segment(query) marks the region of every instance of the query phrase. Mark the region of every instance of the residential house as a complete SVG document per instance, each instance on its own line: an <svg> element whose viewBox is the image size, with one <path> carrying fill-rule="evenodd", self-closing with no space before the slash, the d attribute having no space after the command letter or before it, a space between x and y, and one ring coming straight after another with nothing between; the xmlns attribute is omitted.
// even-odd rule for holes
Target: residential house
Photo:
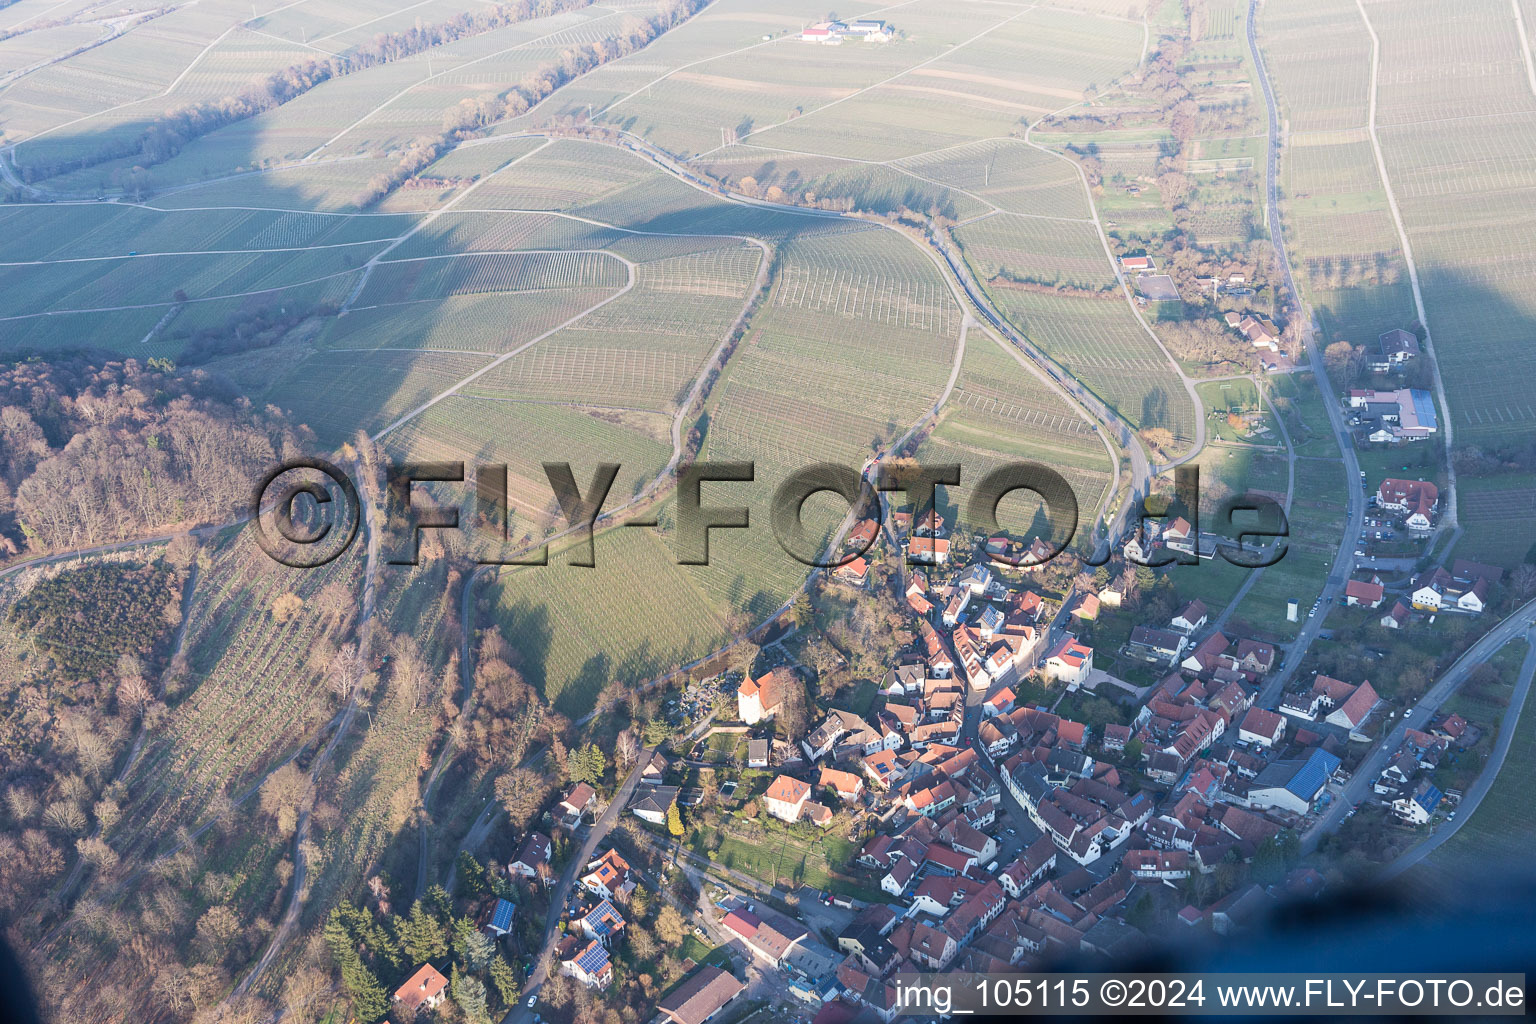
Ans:
<svg viewBox="0 0 1536 1024"><path fill-rule="evenodd" d="M846 802L857 800L863 793L863 781L859 776L850 772L828 768L821 768L819 786L823 789L832 789L841 801Z"/></svg>
<svg viewBox="0 0 1536 1024"><path fill-rule="evenodd" d="M552 851L552 840L542 833L530 832L526 837L515 859L508 867L509 872L527 878L537 877L539 865L549 863Z"/></svg>
<svg viewBox="0 0 1536 1024"><path fill-rule="evenodd" d="M895 861L880 881L881 889L897 897L902 896L910 885L919 865L914 861L903 858Z"/></svg>
<svg viewBox="0 0 1536 1024"><path fill-rule="evenodd" d="M946 932L928 925L919 923L914 926L911 946L908 952L913 961L934 971L944 971L958 953L958 945L953 937Z"/></svg>
<svg viewBox="0 0 1536 1024"><path fill-rule="evenodd" d="M593 939L569 959L561 961L561 972L572 977L590 988L605 988L611 983L613 974L611 960L606 946L599 940Z"/></svg>
<svg viewBox="0 0 1536 1024"><path fill-rule="evenodd" d="M754 769L768 768L770 761L770 741L764 737L759 739L749 739L748 744L747 767Z"/></svg>
<svg viewBox="0 0 1536 1024"><path fill-rule="evenodd" d="M652 824L662 825L666 822L669 808L677 802L679 789L673 786L654 786L643 790L631 809L636 816Z"/></svg>
<svg viewBox="0 0 1536 1024"><path fill-rule="evenodd" d="M948 562L950 543L948 539L940 537L915 536L908 539L907 558L910 563L940 565Z"/></svg>
<svg viewBox="0 0 1536 1024"><path fill-rule="evenodd" d="M1181 850L1135 850L1125 853L1121 865L1136 878L1142 880L1172 880L1188 878L1190 874L1190 854Z"/></svg>
<svg viewBox="0 0 1536 1024"><path fill-rule="evenodd" d="M421 1008L434 1009L442 1002L448 982L444 976L429 964L424 964L403 984L394 992L393 1001L407 1020L419 1012Z"/></svg>
<svg viewBox="0 0 1536 1024"><path fill-rule="evenodd" d="M1267 748L1272 747L1283 738L1285 730L1285 719L1283 715L1263 708L1251 708L1243 718L1238 731L1238 741L1246 743L1251 743Z"/></svg>
<svg viewBox="0 0 1536 1024"><path fill-rule="evenodd" d="M598 940L607 945L611 942L612 937L620 932L625 926L626 921L609 900L603 899L575 923L585 937Z"/></svg>
<svg viewBox="0 0 1536 1024"><path fill-rule="evenodd" d="M1400 601L1395 601L1393 608L1378 620L1380 626L1390 629L1398 629L1407 623L1411 614L1409 608Z"/></svg>
<svg viewBox="0 0 1536 1024"><path fill-rule="evenodd" d="M1345 604L1353 606L1362 606L1373 609L1377 608L1382 602L1384 595L1384 588L1381 583L1373 581L1364 581L1351 579L1346 583L1345 592Z"/></svg>
<svg viewBox="0 0 1536 1024"><path fill-rule="evenodd" d="M1208 610L1201 600L1196 599L1190 601L1171 621L1172 628L1187 635L1193 633L1204 626L1208 620Z"/></svg>
<svg viewBox="0 0 1536 1024"><path fill-rule="evenodd" d="M1429 611L1438 611L1442 606L1446 595L1454 586L1454 582L1449 573L1442 568L1438 567L1422 573L1410 583L1410 600L1415 609Z"/></svg>
<svg viewBox="0 0 1536 1024"><path fill-rule="evenodd" d="M1097 595L1085 592L1079 599L1070 612L1071 616L1081 621L1095 621L1099 615L1101 603Z"/></svg>
<svg viewBox="0 0 1536 1024"><path fill-rule="evenodd" d="M1416 825L1428 823L1443 798L1443 793L1427 778L1421 780L1415 790L1410 794L1395 800L1392 805L1393 814L1407 823Z"/></svg>
<svg viewBox="0 0 1536 1024"><path fill-rule="evenodd" d="M1058 849L1049 836L1042 836L1028 847L999 874L999 882L1011 897L1020 898L1056 867Z"/></svg>
<svg viewBox="0 0 1536 1024"><path fill-rule="evenodd" d="M1381 701L1367 679L1352 690L1347 698L1330 712L1325 721L1331 724L1352 730L1356 730Z"/></svg>
<svg viewBox="0 0 1536 1024"><path fill-rule="evenodd" d="M875 754L866 756L862 761L864 773L870 780L873 787L882 791L887 790L899 780L902 773L900 763L895 752L891 750L883 750Z"/></svg>
<svg viewBox="0 0 1536 1024"><path fill-rule="evenodd" d="M508 933L511 929L516 907L514 903L503 898L499 898L493 908L485 927L494 936L498 938Z"/></svg>
<svg viewBox="0 0 1536 1024"><path fill-rule="evenodd" d="M831 575L834 580L852 585L861 588L868 582L869 564L866 559L860 556L843 563L834 568Z"/></svg>
<svg viewBox="0 0 1536 1024"><path fill-rule="evenodd" d="M1213 672L1221 665L1223 655L1231 645L1231 641L1218 630L1209 636L1191 651L1180 664L1180 668L1203 675Z"/></svg>
<svg viewBox="0 0 1536 1024"><path fill-rule="evenodd" d="M589 892L605 899L626 898L637 884L631 876L630 866L614 849L610 849L586 865L586 872L580 877L580 884Z"/></svg>
<svg viewBox="0 0 1536 1024"><path fill-rule="evenodd" d="M1369 361L1369 368L1375 372L1383 372L1400 367L1416 358L1420 350L1420 343L1415 335L1403 329L1395 329L1379 335L1376 349Z"/></svg>
<svg viewBox="0 0 1536 1024"><path fill-rule="evenodd" d="M593 808L596 802L596 793L592 786L584 782L577 784L561 802L557 809L561 817L561 823L569 828L577 826L582 816Z"/></svg>
<svg viewBox="0 0 1536 1024"><path fill-rule="evenodd" d="M1135 626L1132 631L1129 643L1130 652L1149 661L1159 663L1171 663L1177 659L1188 643L1187 634L1144 626Z"/></svg>
<svg viewBox="0 0 1536 1024"><path fill-rule="evenodd" d="M851 550L863 553L877 538L879 526L875 519L866 518L861 520L851 528L845 538L845 545Z"/></svg>
<svg viewBox="0 0 1536 1024"><path fill-rule="evenodd" d="M1275 648L1269 644L1254 640L1239 640L1234 654L1239 671L1255 676L1261 676L1270 672L1274 666L1276 654Z"/></svg>
<svg viewBox="0 0 1536 1024"><path fill-rule="evenodd" d="M1466 590L1456 597L1456 606L1459 610L1475 614L1479 614L1485 609L1488 596L1488 582L1484 579L1478 579Z"/></svg>
<svg viewBox="0 0 1536 1024"><path fill-rule="evenodd" d="M779 775L770 785L765 794L765 807L770 814L787 822L793 823L799 820L811 793L811 788L808 783L787 775Z"/></svg>

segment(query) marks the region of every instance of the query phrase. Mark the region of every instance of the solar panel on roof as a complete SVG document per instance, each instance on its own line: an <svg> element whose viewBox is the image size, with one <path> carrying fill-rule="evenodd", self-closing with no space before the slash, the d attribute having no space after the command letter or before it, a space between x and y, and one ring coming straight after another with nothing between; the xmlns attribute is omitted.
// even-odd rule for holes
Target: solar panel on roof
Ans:
<svg viewBox="0 0 1536 1024"><path fill-rule="evenodd" d="M609 965L608 951L599 943L595 941L577 958L577 966L587 974L596 974Z"/></svg>
<svg viewBox="0 0 1536 1024"><path fill-rule="evenodd" d="M502 931L510 931L512 919L515 909L515 904L505 899L499 899L493 914L491 923L492 927Z"/></svg>
<svg viewBox="0 0 1536 1024"><path fill-rule="evenodd" d="M1327 778L1341 763L1338 757L1321 750L1315 750L1286 786L1288 791L1304 799L1310 799L1320 789Z"/></svg>

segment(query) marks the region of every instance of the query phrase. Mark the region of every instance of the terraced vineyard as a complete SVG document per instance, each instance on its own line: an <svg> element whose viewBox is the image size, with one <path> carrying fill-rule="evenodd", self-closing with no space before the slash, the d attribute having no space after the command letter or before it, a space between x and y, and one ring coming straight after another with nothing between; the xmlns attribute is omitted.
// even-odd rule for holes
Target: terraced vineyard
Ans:
<svg viewBox="0 0 1536 1024"><path fill-rule="evenodd" d="M545 985L545 952L520 923L492 961L458 935L445 955L400 956L375 933L344 943L324 924L343 898L362 908L344 931L451 890L455 917L507 877L487 875L486 887L458 854L504 864L528 829L552 829L496 779L541 746L539 789L568 791L579 744L622 750L615 736L665 699L653 684L778 620L804 588L814 616L790 647L848 640L848 678L815 672L818 704L867 700L884 670L866 658L874 630L902 635L898 568L888 550L867 591L834 590L774 534L775 490L814 463L871 471L897 453L963 467L945 511L957 512L969 489L997 465L1031 459L1057 470L1079 506L1076 551L1095 544L1129 490L1154 490L1173 463L1197 464L1218 489L1290 493L1291 551L1228 610L1245 577L1229 568L1171 581L1179 599L1199 594L1229 629L1284 641L1297 632L1280 623L1344 568L1333 564L1346 520L1335 432L1306 369L1266 377L1220 314L1250 312L1284 321L1293 348L1296 316L1269 241L1282 231L1326 344L1413 326L1410 247L1457 430L1507 470L1536 422L1529 323L1536 83L1506 0L1291 0L1261 5L1261 34L1284 105L1281 225L1261 203L1270 185L1264 96L1247 43L1248 0L911 1L841 11L891 29L801 33L830 15L809 0L200 0L162 8L19 0L0 11L0 558L47 556L29 517L92 470L119 473L124 517L159 497L184 451L215 466L255 449L345 464L366 493L393 463L465 462L467 480L422 487L419 506L457 501L467 527L476 467L506 466L513 542L550 548L547 566L479 565L462 539L429 532L418 565L395 565L377 517L342 557L311 571L279 566L233 521L146 523L130 557L152 543L194 583L160 612L179 652L150 671L115 658L93 679L43 681L51 669L0 617L0 719L50 737L37 751L0 743L0 913L20 948L33 950L50 1016L67 1019L378 1021L410 958L441 962L465 1019L499 1019L521 1004L566 1023L565 980ZM1476 477L1464 490L1458 556L1524 559L1535 491L1522 471ZM751 461L750 482L708 482L706 507L746 506L750 525L713 531L706 565L679 565L676 468L697 462ZM598 465L621 466L594 536L596 570L573 565L571 533L545 470L567 462L585 495ZM680 980L680 960L621 943L618 981L576 1014L632 1022L612 992L643 992L648 1005ZM862 893L840 827L807 864L827 884ZM848 508L823 492L804 504L801 523L818 549L847 521ZM1117 557L1106 572L1127 583L1125 619L1174 599ZM1019 493L999 508L1015 536L1042 532L1039 503ZM1263 394L1296 436L1246 435L1245 413ZM706 830L733 811L718 799L688 809L688 827L707 852ZM1155 298L1130 256L1152 253L1178 293ZM740 835L713 852L777 877ZM355 644L357 688L338 696L336 652ZM1245 883L1247 867L1194 895L1205 906Z"/></svg>

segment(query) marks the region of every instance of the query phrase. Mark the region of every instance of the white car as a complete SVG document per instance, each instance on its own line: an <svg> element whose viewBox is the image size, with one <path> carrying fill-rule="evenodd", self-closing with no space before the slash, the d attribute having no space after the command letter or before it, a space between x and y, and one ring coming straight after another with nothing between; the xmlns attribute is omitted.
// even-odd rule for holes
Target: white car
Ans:
<svg viewBox="0 0 1536 1024"><path fill-rule="evenodd" d="M530 995L526 1001L526 1005L531 1008L535 1005L537 999L537 995Z"/></svg>

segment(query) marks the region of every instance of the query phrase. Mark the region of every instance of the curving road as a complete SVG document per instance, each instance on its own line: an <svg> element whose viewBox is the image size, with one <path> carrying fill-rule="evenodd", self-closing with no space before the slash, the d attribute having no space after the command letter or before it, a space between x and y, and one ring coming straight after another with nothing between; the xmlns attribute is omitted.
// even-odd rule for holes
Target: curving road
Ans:
<svg viewBox="0 0 1536 1024"><path fill-rule="evenodd" d="M1512 697L1504 716L1496 743L1480 775L1469 788L1458 806L1456 820L1443 823L1428 839L1403 854L1383 870L1380 877L1384 880L1393 878L1421 861L1455 834L1471 817L1490 790L1503 766L1536 672L1536 623L1524 634L1530 648L1522 664Z"/></svg>
<svg viewBox="0 0 1536 1024"><path fill-rule="evenodd" d="M1474 669L1486 662L1509 641L1536 633L1536 598L1517 609L1463 653L1416 704L1405 712L1390 733L1373 748L1335 798L1328 811L1303 835L1302 851L1310 853L1325 833L1333 830L1341 823L1349 808L1367 797L1374 782L1401 745L1408 728L1423 730L1445 702L1466 680ZM1529 656L1523 669L1527 686L1532 662Z"/></svg>

